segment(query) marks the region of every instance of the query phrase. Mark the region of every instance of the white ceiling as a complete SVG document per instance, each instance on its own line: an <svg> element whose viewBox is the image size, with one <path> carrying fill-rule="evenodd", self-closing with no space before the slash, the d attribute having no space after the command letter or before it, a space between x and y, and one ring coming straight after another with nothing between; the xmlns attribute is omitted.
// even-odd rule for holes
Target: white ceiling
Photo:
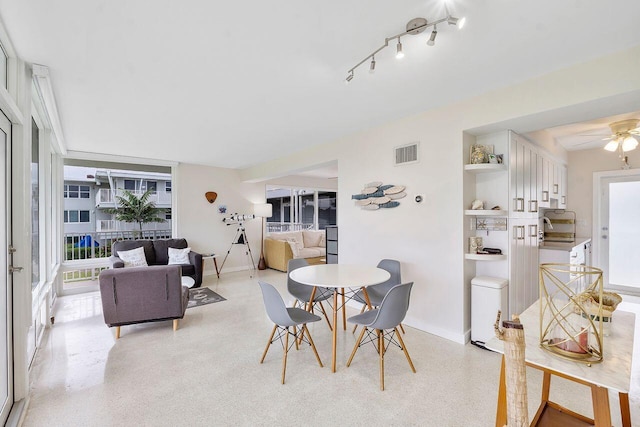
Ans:
<svg viewBox="0 0 640 427"><path fill-rule="evenodd" d="M0 0L0 14L19 55L26 60L50 67L68 149L232 167L246 167L402 117L640 44L640 3L636 0L459 0L449 6L455 15L468 17L464 30L441 25L435 47L424 45L429 33L402 38L406 58L396 61L393 46L378 54L376 74L368 74L366 63L349 86L344 84L346 71L384 42L385 37L402 32L408 20L420 16L430 20L443 16L443 1L405 0L345 0L338 2L308 2L296 0L252 1L239 2L147 0Z"/></svg>

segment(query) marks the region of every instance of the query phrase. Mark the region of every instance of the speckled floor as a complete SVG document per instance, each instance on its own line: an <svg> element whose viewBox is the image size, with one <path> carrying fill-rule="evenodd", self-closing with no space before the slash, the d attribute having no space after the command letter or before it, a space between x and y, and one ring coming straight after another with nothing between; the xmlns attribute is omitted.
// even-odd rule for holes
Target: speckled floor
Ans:
<svg viewBox="0 0 640 427"><path fill-rule="evenodd" d="M282 349L272 347L263 365L259 360L272 327L265 313L256 277L250 278L247 272L225 273L220 280L207 275L204 285L225 297L227 301L189 309L178 331L174 332L170 321L123 327L121 338L116 342L113 331L104 325L99 294L93 293L60 298L57 303L55 326L47 331L32 371L32 390L24 426L136 426L317 425L360 426L383 425L446 426L493 426L494 422L500 356L470 345L463 346L408 327L404 338L418 373L412 373L401 351L393 347L385 357L386 391L379 391L377 355L372 347L361 348L349 369L345 364L356 337L341 330L338 335L338 371L333 375L330 370L331 340L326 322L316 322L310 329L325 367L320 368L308 346L290 353L285 386L280 384ZM586 387L553 378L551 398L579 412L591 414L591 397ZM631 408L634 425L640 425L640 341L637 327ZM534 413L539 401L541 373L528 370L530 415ZM285 274L270 270L259 272L260 279L274 284L286 296ZM611 394L611 403L614 425L620 426L617 395Z"/></svg>

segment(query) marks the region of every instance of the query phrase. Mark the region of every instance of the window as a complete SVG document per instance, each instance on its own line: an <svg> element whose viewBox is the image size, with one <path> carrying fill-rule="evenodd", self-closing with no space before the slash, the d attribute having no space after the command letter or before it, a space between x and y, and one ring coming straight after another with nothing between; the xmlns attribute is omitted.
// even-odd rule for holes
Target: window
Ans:
<svg viewBox="0 0 640 427"><path fill-rule="evenodd" d="M82 198L86 199L90 198L90 187L86 185L64 185L64 198Z"/></svg>
<svg viewBox="0 0 640 427"><path fill-rule="evenodd" d="M171 181L167 181L166 183L165 181L165 192L171 192L172 190L172 185Z"/></svg>
<svg viewBox="0 0 640 427"><path fill-rule="evenodd" d="M157 191L157 181L149 181L145 180L143 190L146 191L151 191L152 194L155 194Z"/></svg>
<svg viewBox="0 0 640 427"><path fill-rule="evenodd" d="M90 222L90 212L87 210L64 210L64 223L86 223Z"/></svg>
<svg viewBox="0 0 640 427"><path fill-rule="evenodd" d="M127 190L131 191L135 191L137 186L136 185L137 182L134 180L125 179L124 182L124 189Z"/></svg>
<svg viewBox="0 0 640 427"><path fill-rule="evenodd" d="M35 121L32 118L32 128L31 161L30 169L31 171L31 222L32 238L31 245L32 267L32 289L37 287L40 282L40 199L41 193L39 183L41 171L40 166L40 154L39 129Z"/></svg>

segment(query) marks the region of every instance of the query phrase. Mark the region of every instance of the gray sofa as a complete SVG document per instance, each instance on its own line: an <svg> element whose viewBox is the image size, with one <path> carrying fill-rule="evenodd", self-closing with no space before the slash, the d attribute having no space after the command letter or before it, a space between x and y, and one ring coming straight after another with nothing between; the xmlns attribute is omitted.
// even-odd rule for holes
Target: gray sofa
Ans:
<svg viewBox="0 0 640 427"><path fill-rule="evenodd" d="M182 286L181 266L177 265L134 267L103 270L99 275L100 289L105 323L110 327L116 327L116 338L120 337L120 326L131 324L174 319L173 330L178 328L178 319L183 318L188 303L189 295L188 288Z"/></svg>
<svg viewBox="0 0 640 427"><path fill-rule="evenodd" d="M181 238L179 239L147 240L124 240L114 242L112 246L112 255L110 258L111 268L120 268L124 267L124 263L117 255L118 251L126 251L138 248L143 247L148 266L159 265L168 265L168 248L184 249L188 247L186 239ZM195 280L194 288L200 287L202 283L202 255L193 251L189 252L189 264L182 264L182 275L191 277Z"/></svg>

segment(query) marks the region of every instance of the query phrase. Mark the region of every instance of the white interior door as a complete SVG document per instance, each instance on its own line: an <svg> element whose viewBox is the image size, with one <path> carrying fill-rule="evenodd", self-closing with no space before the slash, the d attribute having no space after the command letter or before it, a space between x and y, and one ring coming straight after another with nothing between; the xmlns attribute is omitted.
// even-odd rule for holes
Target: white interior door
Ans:
<svg viewBox="0 0 640 427"><path fill-rule="evenodd" d="M606 287L633 294L640 294L640 236L640 225L637 218L640 211L640 171L629 171L626 173L601 176L599 184L600 196L598 209L600 221L594 232L594 243L598 243L598 265L604 272L604 282Z"/></svg>
<svg viewBox="0 0 640 427"><path fill-rule="evenodd" d="M12 331L11 278L9 271L9 242L8 238L10 231L9 215L10 209L10 193L9 188L10 178L10 155L11 127L9 122L0 111L0 225L1 229L0 236L0 405L0 424L4 426L13 402L13 354L11 329Z"/></svg>

